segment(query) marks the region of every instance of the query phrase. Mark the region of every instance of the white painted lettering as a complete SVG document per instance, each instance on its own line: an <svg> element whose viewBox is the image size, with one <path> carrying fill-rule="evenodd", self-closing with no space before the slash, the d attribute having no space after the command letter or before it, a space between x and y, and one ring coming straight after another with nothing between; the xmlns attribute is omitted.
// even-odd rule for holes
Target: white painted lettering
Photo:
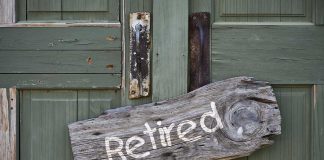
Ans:
<svg viewBox="0 0 324 160"><path fill-rule="evenodd" d="M119 156L120 156L122 160L127 160L123 153L122 154L123 143L122 139L121 139L117 137L106 137L105 140L106 150L108 158L108 160L112 160L112 155L115 154L119 154ZM118 142L119 146L118 144L118 147L113 150L110 149L110 141L113 141Z"/></svg>
<svg viewBox="0 0 324 160"><path fill-rule="evenodd" d="M164 132L166 137L167 144L168 146L172 146L171 138L170 134L172 129L175 125L173 122L169 127L163 127Z"/></svg>
<svg viewBox="0 0 324 160"><path fill-rule="evenodd" d="M200 120L200 124L202 128L205 132L211 133L216 131L218 129L222 129L223 127L223 123L222 125L221 119L217 111L216 107L215 102L211 102L211 106L212 110L211 112L207 112L202 115ZM208 128L205 124L205 118L209 116L212 117L216 119L217 125L213 128L212 129Z"/></svg>
<svg viewBox="0 0 324 160"><path fill-rule="evenodd" d="M182 122L178 125L177 130L178 137L182 140L186 142L193 142L198 140L201 139L201 136L197 136L192 138L186 138L185 135L188 134L188 133L196 128L196 123L192 121L188 120L186 120ZM190 127L186 129L186 130L182 132L181 130L184 125L187 125L185 124L190 125Z"/></svg>
<svg viewBox="0 0 324 160"><path fill-rule="evenodd" d="M151 154L149 153L151 152L147 152L140 154L134 154L133 151L143 145L144 145L145 142L143 138L137 136L133 136L126 141L126 146L125 144L126 151L128 155L134 158L143 158ZM136 144L131 148L130 149L130 145L132 141L136 141L140 142Z"/></svg>

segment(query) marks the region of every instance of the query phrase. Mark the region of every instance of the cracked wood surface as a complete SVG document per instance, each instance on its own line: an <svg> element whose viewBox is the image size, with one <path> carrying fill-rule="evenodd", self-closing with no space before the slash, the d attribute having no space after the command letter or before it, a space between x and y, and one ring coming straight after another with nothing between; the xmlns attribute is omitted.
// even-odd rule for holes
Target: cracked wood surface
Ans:
<svg viewBox="0 0 324 160"><path fill-rule="evenodd" d="M0 88L0 141L0 157L4 159L5 160L16 160L16 89L14 88L7 89L5 88Z"/></svg>
<svg viewBox="0 0 324 160"><path fill-rule="evenodd" d="M272 135L277 135L281 133L281 120L279 108L271 86L267 82L257 81L248 77L237 77L221 81L215 82L202 87L191 92L175 98L159 102L136 106L129 106L105 111L102 115L97 118L76 122L69 125L70 136L74 158L78 160L89 159L107 159L105 140L106 137L118 137L124 141L135 135L139 136L145 140L144 144L136 149L134 153L138 154L146 152L151 152L145 159L231 159L246 156L265 145L268 145L274 142L268 138ZM146 122L153 127L167 127L174 123L177 127L183 120L189 120L197 124L197 127L186 135L187 138L201 136L202 138L193 142L185 142L177 136L176 129L172 129L170 134L171 136L172 145L164 147L159 143L161 140L158 134L154 135L156 141L157 149L152 149L149 136L143 134ZM211 111L210 102L215 102L220 117L224 127L212 133L205 132L199 124L200 116L207 112ZM216 126L215 121L210 118L206 118L205 123L209 126ZM120 159L119 154L114 154L112 159ZM122 149L127 159L133 159ZM160 126L155 125L159 121L163 124ZM117 147L114 142L111 147L112 148Z"/></svg>

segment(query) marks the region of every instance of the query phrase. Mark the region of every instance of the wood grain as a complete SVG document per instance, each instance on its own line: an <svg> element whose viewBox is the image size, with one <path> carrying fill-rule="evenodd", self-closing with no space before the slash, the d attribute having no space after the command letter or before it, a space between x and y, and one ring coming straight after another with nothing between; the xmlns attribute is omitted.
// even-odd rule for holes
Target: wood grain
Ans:
<svg viewBox="0 0 324 160"><path fill-rule="evenodd" d="M121 31L119 27L68 27L64 28L60 27L59 28L53 27L43 27L39 28L31 27L22 27L18 28L12 27L6 28L0 28L0 50L30 50L34 51L45 50L80 50L84 51L87 50L121 50Z"/></svg>
<svg viewBox="0 0 324 160"><path fill-rule="evenodd" d="M144 158L151 159L213 159L222 158L231 159L248 155L262 146L274 143L267 138L272 135L276 135L281 133L281 129L280 125L281 121L280 114L275 96L271 87L268 83L261 81L257 81L247 77L237 77L207 85L189 93L169 100L137 106L129 106L105 111L102 115L97 118L73 123L69 125L69 129L73 153L76 160L91 159L107 159L105 140L106 137L120 137L124 142L132 136L137 135L144 139L146 143L137 149L136 153L150 152L150 155ZM198 125L201 116L211 110L210 102L216 102L217 109L224 127L212 133L207 133L199 126L193 131L186 135L189 139L200 135L202 139L192 142L184 142L177 137L175 131L171 130L171 138L172 144L164 147L159 143L161 139L156 136L156 141L157 149L152 149L149 136L142 134L145 129L144 125L146 122L151 126L158 127L161 122L161 127L168 126L172 124L179 125L179 123L185 120L190 120ZM206 126L215 126L215 120L207 119ZM119 159L119 155L115 154L112 159ZM125 157L133 159L125 153L124 153ZM113 147L117 147L114 142Z"/></svg>
<svg viewBox="0 0 324 160"><path fill-rule="evenodd" d="M14 88L7 89L5 88L0 88L0 137L1 141L0 146L0 157L6 160L16 160L16 107L16 89Z"/></svg>
<svg viewBox="0 0 324 160"><path fill-rule="evenodd" d="M46 89L76 89L74 88L83 89L120 89L121 83L121 74L0 74L0 87L6 87L15 86L20 89L28 89L32 88L35 89L39 88Z"/></svg>
<svg viewBox="0 0 324 160"><path fill-rule="evenodd" d="M262 26L240 25L230 25L228 26L215 26L212 31L213 36L212 43L212 76L214 81L220 80L235 76L248 75L277 84L324 84L324 72L317 72L324 69L324 47L323 43L324 37L324 28L316 26L300 26L296 25L290 26Z"/></svg>
<svg viewBox="0 0 324 160"><path fill-rule="evenodd" d="M121 51L0 51L0 73L80 73L96 73L94 74L102 73L114 73L121 74Z"/></svg>
<svg viewBox="0 0 324 160"><path fill-rule="evenodd" d="M14 3L17 1L13 0L1 0L0 3L0 24L11 24L16 22L16 15L15 8L16 4Z"/></svg>
<svg viewBox="0 0 324 160"><path fill-rule="evenodd" d="M188 87L188 25L189 1L177 0L153 0L153 13L154 17L153 24L153 48L152 73L152 96L152 100L155 101L163 100L168 98L187 93Z"/></svg>

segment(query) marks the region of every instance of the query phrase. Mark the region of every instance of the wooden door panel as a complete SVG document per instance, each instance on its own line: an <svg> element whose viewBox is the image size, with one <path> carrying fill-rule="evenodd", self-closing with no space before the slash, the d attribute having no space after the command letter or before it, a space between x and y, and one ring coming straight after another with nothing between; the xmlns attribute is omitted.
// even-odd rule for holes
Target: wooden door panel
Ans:
<svg viewBox="0 0 324 160"><path fill-rule="evenodd" d="M263 149L259 150L251 155L251 156L239 159L240 160L294 160L300 160L311 159L311 118L310 119L311 111L311 100L312 94L311 89L311 85L299 86L286 86L276 85L274 89L280 109L282 118L282 134L273 138L275 143L273 145Z"/></svg>
<svg viewBox="0 0 324 160"><path fill-rule="evenodd" d="M104 110L121 105L120 104L120 92L112 90L23 90L21 93L21 100L20 113L21 117L20 124L20 154L21 160L73 160L72 155L68 132L67 124L77 121L90 118L96 117L101 114Z"/></svg>
<svg viewBox="0 0 324 160"><path fill-rule="evenodd" d="M214 11L215 15L215 21L227 21L231 22L244 21L252 21L256 22L267 21L273 22L274 21L280 21L284 22L287 21L310 22L312 14L311 7L311 0L215 0L215 7Z"/></svg>

